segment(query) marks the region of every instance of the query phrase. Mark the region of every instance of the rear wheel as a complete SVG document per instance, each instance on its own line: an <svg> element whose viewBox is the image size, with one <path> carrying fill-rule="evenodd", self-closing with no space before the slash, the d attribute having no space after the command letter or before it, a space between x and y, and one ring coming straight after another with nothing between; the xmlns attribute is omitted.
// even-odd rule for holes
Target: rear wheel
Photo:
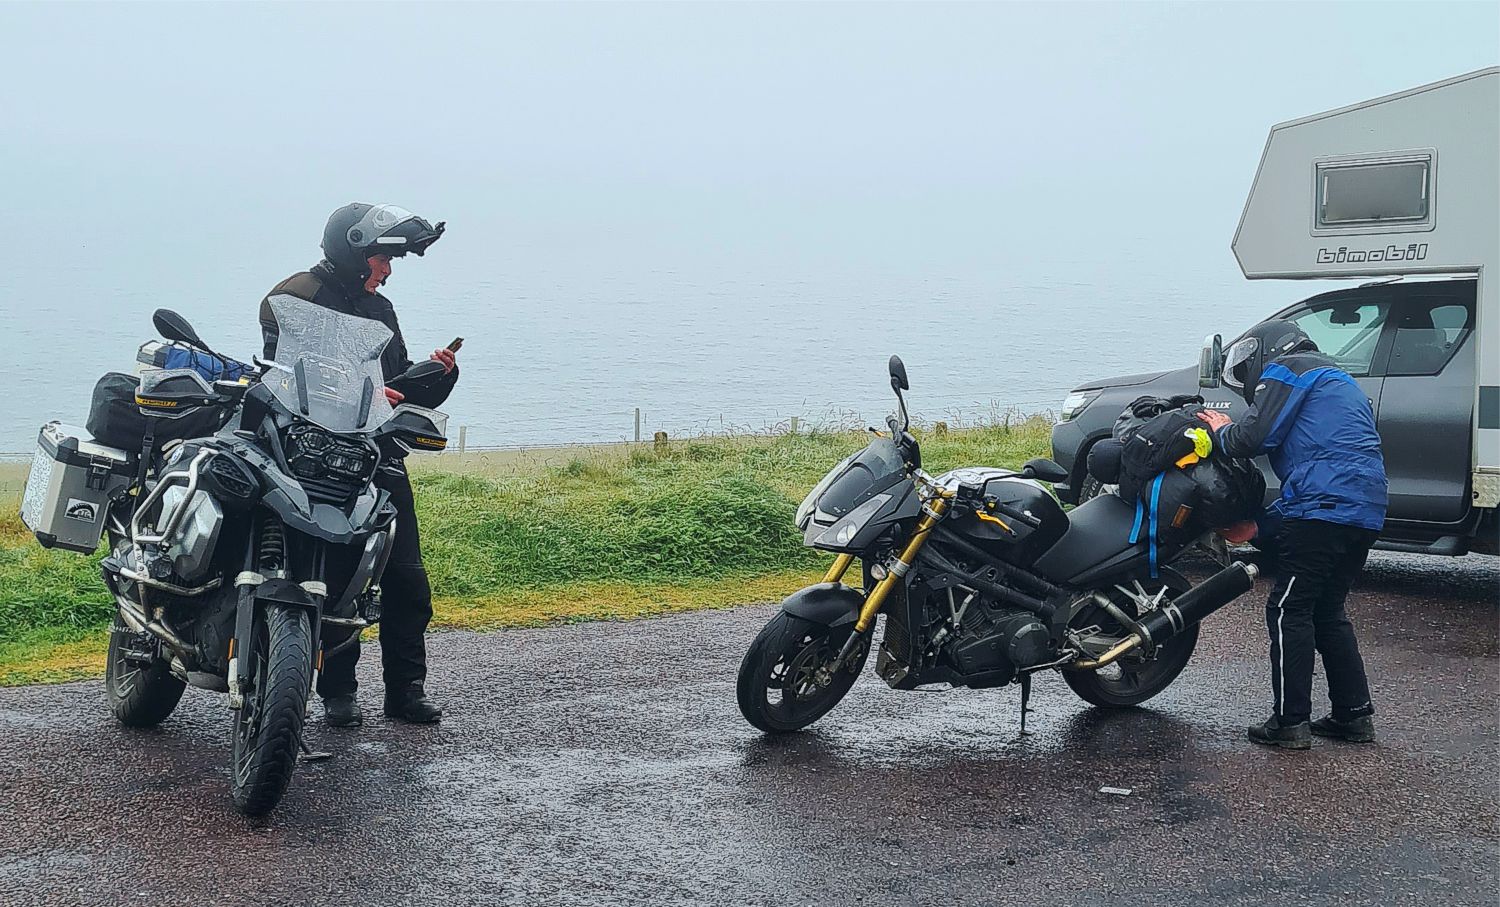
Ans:
<svg viewBox="0 0 1500 907"><path fill-rule="evenodd" d="M1112 664L1095 670L1062 670L1065 682L1086 702L1105 708L1125 708L1140 705L1165 689L1183 672L1195 649L1199 628L1194 625L1161 644L1148 657L1133 653L1122 657ZM1095 605L1083 608L1070 622L1070 628L1076 630L1094 627L1104 635L1123 638L1130 632L1104 609ZM1191 587L1183 578L1174 574L1141 586L1148 595L1155 595L1164 585L1168 588L1166 601ZM1131 617L1139 617L1140 610L1134 599L1114 589L1107 593L1112 601Z"/></svg>
<svg viewBox="0 0 1500 907"><path fill-rule="evenodd" d="M236 714L233 744L233 797L236 808L247 815L258 816L270 812L284 795L296 764L311 681L312 663L312 635L308 613L299 607L267 606L255 619L251 642L240 651L238 657L250 659L249 688L242 691L245 700Z"/></svg>
<svg viewBox="0 0 1500 907"><path fill-rule="evenodd" d="M868 639L860 645L841 669L834 671L830 666L853 630L852 623L832 628L781 612L760 631L744 657L737 680L737 700L743 716L754 726L770 734L793 732L812 724L839 703L855 682L869 654Z"/></svg>
<svg viewBox="0 0 1500 907"><path fill-rule="evenodd" d="M186 683L171 674L167 662L159 653L159 645L150 634L139 634L122 625L117 617L108 645L105 678L105 696L111 711L122 724L132 727L149 727L157 725L171 714L183 695Z"/></svg>

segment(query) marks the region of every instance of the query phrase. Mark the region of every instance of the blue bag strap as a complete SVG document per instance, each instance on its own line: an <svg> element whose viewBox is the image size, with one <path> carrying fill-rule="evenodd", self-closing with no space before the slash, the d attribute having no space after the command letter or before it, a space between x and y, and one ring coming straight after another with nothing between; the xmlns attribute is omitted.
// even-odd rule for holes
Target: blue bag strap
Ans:
<svg viewBox="0 0 1500 907"><path fill-rule="evenodd" d="M1153 484L1150 507L1150 525L1149 552L1150 574L1151 578L1157 578L1159 573L1158 568L1158 541L1157 537L1158 529L1159 501L1160 493L1165 474L1165 472L1157 477Z"/></svg>
<svg viewBox="0 0 1500 907"><path fill-rule="evenodd" d="M1134 523L1127 541L1131 544L1138 543L1145 515L1145 505L1144 500L1137 498L1136 505L1136 513Z"/></svg>

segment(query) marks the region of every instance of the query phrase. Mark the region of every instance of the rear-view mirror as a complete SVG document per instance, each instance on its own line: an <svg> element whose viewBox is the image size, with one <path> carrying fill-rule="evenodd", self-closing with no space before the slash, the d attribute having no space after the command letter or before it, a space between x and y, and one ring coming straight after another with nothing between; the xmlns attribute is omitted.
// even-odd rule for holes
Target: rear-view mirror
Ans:
<svg viewBox="0 0 1500 907"><path fill-rule="evenodd" d="M404 380L418 382L430 380L443 374L446 370L442 363L432 360L425 360L414 365L400 376Z"/></svg>
<svg viewBox="0 0 1500 907"><path fill-rule="evenodd" d="M443 364L432 360L425 360L414 365L406 371L388 381L387 386L403 394L407 394L411 391L429 388L446 372Z"/></svg>
<svg viewBox="0 0 1500 907"><path fill-rule="evenodd" d="M1221 383L1223 360L1223 344L1221 335L1215 334L1206 338L1200 355L1199 372L1199 388L1218 388Z"/></svg>
<svg viewBox="0 0 1500 907"><path fill-rule="evenodd" d="M899 356L891 355L889 362L889 372L893 389L900 391L909 390L909 382L904 364Z"/></svg>
<svg viewBox="0 0 1500 907"><path fill-rule="evenodd" d="M1021 472L1022 477L1038 479L1050 483L1061 482L1069 477L1068 471L1050 459L1042 458L1035 458L1026 462Z"/></svg>
<svg viewBox="0 0 1500 907"><path fill-rule="evenodd" d="M207 350L207 348L189 322L182 316L171 310L165 309L157 309L153 315L153 323L158 332L168 341L184 343Z"/></svg>

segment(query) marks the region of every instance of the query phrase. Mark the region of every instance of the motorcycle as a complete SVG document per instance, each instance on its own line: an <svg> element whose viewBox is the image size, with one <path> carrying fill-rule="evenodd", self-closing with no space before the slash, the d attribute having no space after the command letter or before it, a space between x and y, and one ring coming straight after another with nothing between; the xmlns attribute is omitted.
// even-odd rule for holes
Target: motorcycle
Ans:
<svg viewBox="0 0 1500 907"><path fill-rule="evenodd" d="M1066 479L1066 471L1048 459L1031 459L1020 471L968 466L934 477L923 471L920 445L912 433L904 392L910 390L905 365L893 355L888 370L899 408L868 446L836 465L807 496L795 515L806 545L837 555L822 581L792 594L753 640L737 674L737 701L748 723L774 735L804 729L834 708L851 689L873 648L877 616L886 616L874 672L892 688L904 690L935 684L982 689L1020 684L1022 734L1033 676L1043 670L1058 670L1074 693L1095 706L1118 708L1139 705L1170 686L1195 652L1199 622L1253 587L1257 568L1237 561L1195 586L1170 566L1192 540L1154 546L1135 532L1138 509L1112 493L1098 496L1068 513L1043 484ZM842 582L858 558L864 574L860 589Z"/></svg>
<svg viewBox="0 0 1500 907"><path fill-rule="evenodd" d="M392 546L395 510L375 481L378 470L399 468L406 452L445 448L446 415L404 403L393 408L385 395L380 356L392 333L383 325L282 295L269 300L280 326L276 362L260 362L239 381L210 381L193 369L154 369L143 372L134 398L148 425L133 493L118 495L109 510L101 572L118 608L108 648L105 687L110 710L125 726L154 726L171 714L188 685L225 694L234 714L231 783L234 805L253 817L271 812L287 790L300 751L315 757L303 741L304 720L317 673L326 658L357 642L360 632L380 621L380 580ZM217 434L173 440L155 450L154 437L171 434L169 421L217 410ZM213 353L185 320L168 310L158 310L153 321L166 340ZM443 372L440 363L423 362L395 381L419 384Z"/></svg>

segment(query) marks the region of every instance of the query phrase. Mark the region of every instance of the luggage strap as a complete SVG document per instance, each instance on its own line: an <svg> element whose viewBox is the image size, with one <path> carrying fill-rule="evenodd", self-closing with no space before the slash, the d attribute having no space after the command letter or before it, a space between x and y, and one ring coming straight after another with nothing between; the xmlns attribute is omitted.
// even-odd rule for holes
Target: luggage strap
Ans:
<svg viewBox="0 0 1500 907"><path fill-rule="evenodd" d="M1158 559L1158 546L1159 498L1165 473L1157 476L1151 485L1151 492L1149 509L1144 498L1138 498L1135 519L1128 540L1130 544L1137 544L1140 540L1140 536L1143 523L1148 523L1148 539L1150 574L1151 578L1159 578Z"/></svg>

